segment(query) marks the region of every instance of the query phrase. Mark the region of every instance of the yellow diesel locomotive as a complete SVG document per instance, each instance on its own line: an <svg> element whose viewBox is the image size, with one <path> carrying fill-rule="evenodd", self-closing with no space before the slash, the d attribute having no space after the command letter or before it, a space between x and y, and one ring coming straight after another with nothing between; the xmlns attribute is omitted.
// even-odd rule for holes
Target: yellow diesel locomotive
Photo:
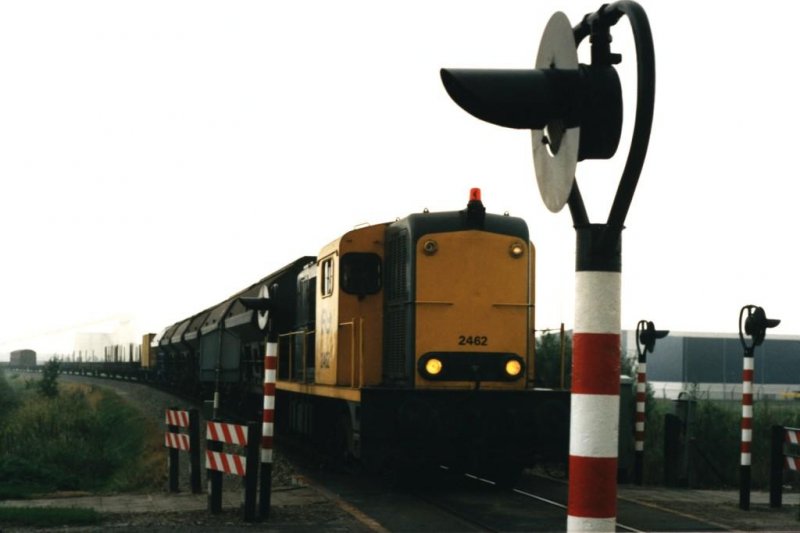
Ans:
<svg viewBox="0 0 800 533"><path fill-rule="evenodd" d="M215 387L229 403L234 398L257 419L257 394L261 392L263 343L268 329L278 337L277 399L275 420L277 433L304 434L335 456L356 458L372 469L444 464L501 481L511 480L523 468L541 459L562 461L566 456L568 434L568 391L534 388L534 251L525 221L519 218L486 213L478 189L472 189L466 210L413 214L393 222L352 229L320 250L318 256L298 259L219 304L168 327L152 341L156 378L184 388L195 388L207 397ZM268 315L245 305L247 300L267 295L272 305Z"/></svg>

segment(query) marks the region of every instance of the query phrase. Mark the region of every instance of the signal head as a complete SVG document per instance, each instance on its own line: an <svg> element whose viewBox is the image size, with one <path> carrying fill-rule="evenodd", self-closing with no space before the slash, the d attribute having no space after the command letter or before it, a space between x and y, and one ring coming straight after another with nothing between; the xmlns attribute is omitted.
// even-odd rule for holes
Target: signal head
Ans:
<svg viewBox="0 0 800 533"><path fill-rule="evenodd" d="M504 127L532 130L532 145L535 171L541 195L548 209L556 213L564 206L572 189L577 162L584 159L606 159L613 156L619 143L622 123L622 100L619 79L613 67L606 61L586 66L578 63L576 40L568 18L558 11L551 18L543 33L534 70L492 70L442 69L440 74L446 91L460 107L477 118Z"/></svg>
<svg viewBox="0 0 800 533"><path fill-rule="evenodd" d="M780 323L779 319L768 319L765 312L762 307L746 306L743 310L747 309L748 315L744 322L744 333L753 338L753 346L757 346L763 343L767 329L776 327Z"/></svg>
<svg viewBox="0 0 800 533"><path fill-rule="evenodd" d="M657 330L652 321L640 321L638 329L639 333L638 341L645 347L645 352L653 353L656 340L667 336L670 330Z"/></svg>

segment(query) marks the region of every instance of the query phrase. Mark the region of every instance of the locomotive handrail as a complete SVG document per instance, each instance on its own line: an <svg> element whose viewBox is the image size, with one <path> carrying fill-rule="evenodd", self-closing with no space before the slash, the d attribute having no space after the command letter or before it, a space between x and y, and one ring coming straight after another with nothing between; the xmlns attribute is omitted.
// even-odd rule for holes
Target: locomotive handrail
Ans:
<svg viewBox="0 0 800 533"><path fill-rule="evenodd" d="M307 383L307 367L305 363L307 352L307 337L315 333L315 330L298 330L278 335L279 340L286 337L292 338L303 334L302 361L302 382ZM289 346L289 363L288 376L289 382L293 380L294 345L290 341ZM278 346L280 350L280 341ZM278 357L278 361L280 362L280 357Z"/></svg>
<svg viewBox="0 0 800 533"><path fill-rule="evenodd" d="M526 307L531 308L535 307L535 304L529 303L495 303L491 305L494 307Z"/></svg>
<svg viewBox="0 0 800 533"><path fill-rule="evenodd" d="M351 321L339 323L339 327L349 326L351 331L350 338L350 369L351 373L350 380L350 388L360 388L363 384L363 324L363 318L359 318L358 347L358 356L359 380L356 385L356 363L355 359L356 353L356 344L355 317Z"/></svg>

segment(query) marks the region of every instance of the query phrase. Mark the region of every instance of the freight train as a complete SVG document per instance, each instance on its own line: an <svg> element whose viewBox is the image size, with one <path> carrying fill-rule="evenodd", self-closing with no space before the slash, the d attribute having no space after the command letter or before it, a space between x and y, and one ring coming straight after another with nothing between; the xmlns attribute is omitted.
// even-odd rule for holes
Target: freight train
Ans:
<svg viewBox="0 0 800 533"><path fill-rule="evenodd" d="M569 391L534 387L534 298L535 252L526 223L521 218L487 213L478 189L472 189L466 209L448 212L420 212L392 222L360 227L342 235L314 255L299 258L221 302L169 326L159 334L145 336L139 363L122 364L138 377L206 399L218 392L224 405L233 406L245 417L258 420L263 386L263 356L268 332L278 343L276 434L303 434L335 457L356 459L372 469L442 464L510 483L522 469L542 460L564 461L568 451ZM252 301L269 301L269 311L254 308ZM122 373L119 361L105 363Z"/></svg>

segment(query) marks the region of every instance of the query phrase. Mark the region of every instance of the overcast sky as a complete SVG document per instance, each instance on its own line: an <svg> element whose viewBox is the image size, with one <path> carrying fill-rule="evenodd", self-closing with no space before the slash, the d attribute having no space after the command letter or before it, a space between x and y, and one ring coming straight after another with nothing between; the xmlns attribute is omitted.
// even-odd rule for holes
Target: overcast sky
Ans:
<svg viewBox="0 0 800 533"><path fill-rule="evenodd" d="M568 210L553 215L542 204L534 178L529 133L486 124L465 113L450 100L439 81L440 67L531 68L543 29L553 12L563 10L573 24L602 4L584 1L296 2L108 1L0 2L0 353L19 348L71 352L73 331L102 330L121 317L133 319L141 332L156 331L222 300L301 255L315 255L322 246L358 224L387 221L423 210L462 210L470 187L481 187L488 211L525 217L537 252L537 328L573 323L575 236ZM643 2L654 34L657 84L655 118L648 156L623 232L622 327L631 330L641 318L673 331L737 332L739 308L752 302L783 321L773 333L800 334L797 294L798 251L791 236L798 226L796 125L800 123L794 37L800 3L688 2ZM579 163L577 175L593 223L605 221L624 163L635 102L635 55L626 18L615 27L614 51L620 52L626 118L621 149L612 161ZM588 41L579 52L587 63Z"/></svg>

